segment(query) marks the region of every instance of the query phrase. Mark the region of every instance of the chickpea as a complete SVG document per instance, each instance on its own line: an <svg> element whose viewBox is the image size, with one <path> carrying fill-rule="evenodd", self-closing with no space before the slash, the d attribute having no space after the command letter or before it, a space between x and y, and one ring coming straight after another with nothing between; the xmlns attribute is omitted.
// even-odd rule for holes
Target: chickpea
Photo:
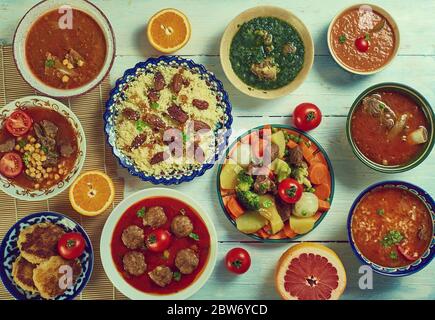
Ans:
<svg viewBox="0 0 435 320"><path fill-rule="evenodd" d="M68 60L69 59L63 59L62 64L65 66L69 65L67 64L70 63Z"/></svg>
<svg viewBox="0 0 435 320"><path fill-rule="evenodd" d="M30 167L29 171L32 173L35 173L36 169L34 167Z"/></svg>
<svg viewBox="0 0 435 320"><path fill-rule="evenodd" d="M64 170L62 169L60 169L59 172L60 175L63 175L64 174Z"/></svg>
<svg viewBox="0 0 435 320"><path fill-rule="evenodd" d="M37 149L41 148L41 144L40 143L36 143L35 146Z"/></svg>
<svg viewBox="0 0 435 320"><path fill-rule="evenodd" d="M32 178L36 178L36 174L33 172L31 172L30 177Z"/></svg>
<svg viewBox="0 0 435 320"><path fill-rule="evenodd" d="M38 160L36 162L37 167L38 166L42 166L42 162Z"/></svg>
<svg viewBox="0 0 435 320"><path fill-rule="evenodd" d="M53 169L52 167L48 167L47 170L48 173L50 173L54 170Z"/></svg>
<svg viewBox="0 0 435 320"><path fill-rule="evenodd" d="M14 149L17 151L20 151L20 146L18 145L16 145Z"/></svg>
<svg viewBox="0 0 435 320"><path fill-rule="evenodd" d="M59 180L60 178L61 177L57 174L54 175L55 180Z"/></svg>
<svg viewBox="0 0 435 320"><path fill-rule="evenodd" d="M40 188L40 184L35 184L34 187L35 189L39 189Z"/></svg>
<svg viewBox="0 0 435 320"><path fill-rule="evenodd" d="M30 143L34 144L36 141L37 140L33 137L32 136L29 140Z"/></svg>
<svg viewBox="0 0 435 320"><path fill-rule="evenodd" d="M66 75L65 74L62 78L62 82L65 83L67 83L69 81L69 77Z"/></svg>
<svg viewBox="0 0 435 320"><path fill-rule="evenodd" d="M46 173L43 174L44 179L46 179L50 176Z"/></svg>
<svg viewBox="0 0 435 320"><path fill-rule="evenodd" d="M40 165L38 165L37 168L37 170L42 171L43 169L44 168Z"/></svg>
<svg viewBox="0 0 435 320"><path fill-rule="evenodd" d="M41 156L41 161L44 162L47 160L47 157L44 155Z"/></svg>
<svg viewBox="0 0 435 320"><path fill-rule="evenodd" d="M78 66L81 67L84 65L84 61L80 60L78 60L77 63Z"/></svg>
<svg viewBox="0 0 435 320"><path fill-rule="evenodd" d="M27 140L29 140L33 138L33 136L29 135L27 136Z"/></svg>
<svg viewBox="0 0 435 320"><path fill-rule="evenodd" d="M42 176L41 173L37 173L36 175L36 179L41 179Z"/></svg>
<svg viewBox="0 0 435 320"><path fill-rule="evenodd" d="M31 172L30 169L26 169L25 173L27 173L25 174L29 176Z"/></svg>

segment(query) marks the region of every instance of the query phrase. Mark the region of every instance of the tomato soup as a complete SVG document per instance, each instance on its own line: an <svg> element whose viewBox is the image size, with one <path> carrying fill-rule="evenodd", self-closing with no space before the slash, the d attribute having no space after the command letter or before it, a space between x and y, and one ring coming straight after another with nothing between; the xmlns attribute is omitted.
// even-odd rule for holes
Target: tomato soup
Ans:
<svg viewBox="0 0 435 320"><path fill-rule="evenodd" d="M37 78L47 85L60 89L72 89L83 86L95 79L103 67L106 57L106 40L103 31L96 21L86 13L79 10L72 9L72 29L63 28L62 21L64 15L55 10L47 13L38 19L31 28L27 36L26 43L26 57L29 67Z"/></svg>
<svg viewBox="0 0 435 320"><path fill-rule="evenodd" d="M118 222L114 231L111 244L111 251L113 260L118 270L127 283L139 290L146 293L155 294L172 294L180 291L188 287L200 276L208 262L210 250L210 235L204 222L198 213L186 203L170 197L153 197L141 201L131 206L123 215ZM127 248L123 238L123 233L129 226L136 226L143 230L146 240L150 233L160 230L168 231L171 235L171 239L169 247L162 252L154 252L147 248L148 244L134 250ZM196 252L199 263L193 272L189 274L180 273L176 264L177 253L184 249L191 249ZM142 253L145 259L146 269L141 275L133 275L127 271L124 260L125 255L133 251ZM163 209L167 219L164 224L160 226L156 229L149 226L145 226L140 213L154 207L158 207ZM189 218L193 226L192 236L177 237L172 230L171 225L175 217L181 215ZM173 272L173 279L170 283L163 287L156 284L148 274L160 266L167 267Z"/></svg>
<svg viewBox="0 0 435 320"><path fill-rule="evenodd" d="M351 119L351 136L353 141L361 153L370 160L378 164L386 166L395 166L404 165L410 162L420 155L426 145L429 126L426 116L421 107L409 96L403 93L395 91L378 91L365 97L360 104L356 108Z"/></svg>
<svg viewBox="0 0 435 320"><path fill-rule="evenodd" d="M366 72L375 70L381 68L390 61L394 55L396 43L393 29L389 21L378 12L364 7L347 10L338 17L332 27L330 38L330 45L334 53L338 60L349 68L358 71ZM365 47L360 48L357 42L359 38L364 40Z"/></svg>
<svg viewBox="0 0 435 320"><path fill-rule="evenodd" d="M402 267L410 264L421 257L427 249L433 236L433 223L428 208L418 197L409 191L398 188L379 187L371 191L362 198L353 213L351 227L352 237L357 247L367 259L381 266L390 267Z"/></svg>

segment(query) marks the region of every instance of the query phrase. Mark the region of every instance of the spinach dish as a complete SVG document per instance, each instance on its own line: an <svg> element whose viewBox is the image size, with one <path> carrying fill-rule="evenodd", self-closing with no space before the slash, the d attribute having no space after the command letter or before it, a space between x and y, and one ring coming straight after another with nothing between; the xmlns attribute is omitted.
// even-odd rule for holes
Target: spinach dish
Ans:
<svg viewBox="0 0 435 320"><path fill-rule="evenodd" d="M243 24L232 40L230 51L230 59L233 70L242 81L248 85L258 89L267 90L280 88L293 81L302 69L304 61L304 44L298 32L290 25L284 21L273 17L257 17Z"/></svg>

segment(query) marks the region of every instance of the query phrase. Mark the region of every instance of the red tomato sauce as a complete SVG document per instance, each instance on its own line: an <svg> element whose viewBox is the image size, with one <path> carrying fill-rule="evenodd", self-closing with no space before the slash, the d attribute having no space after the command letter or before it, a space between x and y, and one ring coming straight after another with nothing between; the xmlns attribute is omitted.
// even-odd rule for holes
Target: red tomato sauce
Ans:
<svg viewBox="0 0 435 320"><path fill-rule="evenodd" d="M395 113L399 117L407 112L409 116L406 123L407 127L399 134L393 137L389 137L387 128L381 125L378 118L374 117L363 110L361 103L356 109L351 120L351 132L352 138L360 151L369 159L379 164L389 165L387 166L403 165L413 160L423 151L425 144L412 145L405 140L403 140L403 136L417 129L421 126L429 128L427 119L423 111L412 98L402 93L390 91L376 92L381 95L382 99Z"/></svg>
<svg viewBox="0 0 435 320"><path fill-rule="evenodd" d="M111 245L112 258L118 270L127 283L139 290L146 293L157 294L172 294L180 291L190 286L200 275L203 271L208 261L210 248L210 235L204 222L198 213L186 203L170 197L153 197L138 202L130 207L123 215L118 222L113 234ZM163 208L169 221L160 228L170 231L171 220L183 209L192 222L194 227L193 232L199 236L198 242L190 237L176 238L173 234L171 243L168 249L170 256L166 259L162 253L155 253L148 250L134 250L144 253L147 268L146 272L140 276L132 276L125 271L123 265L123 258L126 253L133 250L128 249L123 243L121 237L125 228L132 225L136 225L142 228L145 232L145 237L154 230L150 227L143 227L142 218L137 216L137 212L143 208L158 206ZM174 272L179 271L175 265L175 258L178 251L193 246L197 248L199 259L199 264L192 274L187 275L183 274L179 282L173 279L170 284L163 288L154 283L147 274L160 265L167 266Z"/></svg>
<svg viewBox="0 0 435 320"><path fill-rule="evenodd" d="M422 256L427 249L433 236L433 229L431 216L426 206L417 196L406 190L395 188L380 187L370 192L364 196L354 211L351 226L352 235L356 245L365 257L376 264L387 267L399 267L408 265ZM384 239L393 231L400 236L396 237L396 244Z"/></svg>
<svg viewBox="0 0 435 320"><path fill-rule="evenodd" d="M61 29L59 25L59 21L64 15L55 10L47 13L38 19L31 28L27 36L26 43L26 58L30 68L37 78L46 84L52 87L62 89L72 89L83 86L95 79L103 67L106 57L106 53L107 49L105 36L101 28L95 20L87 14L79 10L73 9L72 29ZM56 68L46 66L47 52L58 58L62 63L67 53L72 49L79 53L84 60L84 65L70 70L74 75L68 74L70 79L66 82L61 81L64 73L56 72Z"/></svg>
<svg viewBox="0 0 435 320"><path fill-rule="evenodd" d="M56 141L58 146L61 142L68 143L75 149L69 157L63 157L59 152L59 158L58 163L64 163L64 172L62 176L66 177L73 169L77 160L79 150L76 131L67 119L59 113L55 111L40 107L32 107L30 108L21 108L21 110L28 114L34 123L39 123L43 120L48 120L58 127L57 137ZM14 178L9 180L13 181L13 183L25 189L34 190L35 188L35 181L29 178L24 171L21 174ZM4 143L8 140L17 138L10 134L4 126L0 131L0 144ZM40 185L39 189L46 189L51 187L59 181L46 179L38 184ZM36 137L35 131L32 124L30 131L23 136L25 138L29 135ZM1 158L7 153L0 153L0 158ZM19 155L23 158L22 154Z"/></svg>

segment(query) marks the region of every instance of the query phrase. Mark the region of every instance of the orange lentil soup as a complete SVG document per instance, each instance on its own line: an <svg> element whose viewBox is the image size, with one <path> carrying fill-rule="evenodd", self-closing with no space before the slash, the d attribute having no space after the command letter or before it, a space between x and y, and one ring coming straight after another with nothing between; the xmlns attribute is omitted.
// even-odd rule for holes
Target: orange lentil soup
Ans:
<svg viewBox="0 0 435 320"><path fill-rule="evenodd" d="M430 213L426 206L417 196L406 190L396 188L378 187L364 196L354 211L351 226L352 236L356 246L367 259L379 265L386 267L400 267L408 265L420 258L427 249L433 236L433 226Z"/></svg>

